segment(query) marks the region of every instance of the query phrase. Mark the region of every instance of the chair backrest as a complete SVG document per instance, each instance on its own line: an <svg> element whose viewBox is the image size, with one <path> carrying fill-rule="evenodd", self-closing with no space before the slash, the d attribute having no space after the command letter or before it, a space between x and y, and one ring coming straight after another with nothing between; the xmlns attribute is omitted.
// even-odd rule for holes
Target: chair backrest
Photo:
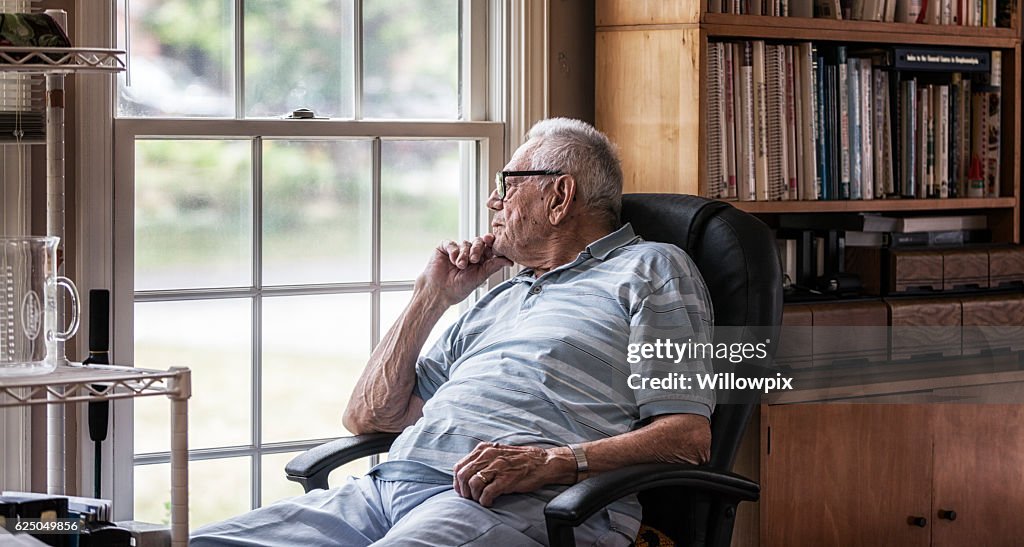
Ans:
<svg viewBox="0 0 1024 547"><path fill-rule="evenodd" d="M760 220L723 202L694 196L671 194L628 194L623 196L622 221L631 223L637 234L649 241L672 243L684 249L695 262L705 281L713 302L716 329L714 342L763 342L770 339L769 355L773 355L781 324L783 296L781 267L772 231ZM710 467L727 471L731 470L742 436L757 400L752 396L743 402L731 398L728 404L718 404L712 417L712 446ZM730 370L735 367L726 361L714 361L715 373ZM754 367L768 364L747 362Z"/></svg>

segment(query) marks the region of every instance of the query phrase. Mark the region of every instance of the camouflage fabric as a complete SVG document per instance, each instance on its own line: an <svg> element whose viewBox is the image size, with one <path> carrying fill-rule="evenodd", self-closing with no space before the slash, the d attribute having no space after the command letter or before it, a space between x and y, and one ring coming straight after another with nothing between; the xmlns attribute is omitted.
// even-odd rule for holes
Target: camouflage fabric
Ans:
<svg viewBox="0 0 1024 547"><path fill-rule="evenodd" d="M0 14L0 46L37 47L70 47L71 43L68 37L57 23L50 16L43 14L19 13Z"/></svg>
<svg viewBox="0 0 1024 547"><path fill-rule="evenodd" d="M634 543L634 547L673 547L676 545L673 540L660 531L643 523L638 532L637 538Z"/></svg>

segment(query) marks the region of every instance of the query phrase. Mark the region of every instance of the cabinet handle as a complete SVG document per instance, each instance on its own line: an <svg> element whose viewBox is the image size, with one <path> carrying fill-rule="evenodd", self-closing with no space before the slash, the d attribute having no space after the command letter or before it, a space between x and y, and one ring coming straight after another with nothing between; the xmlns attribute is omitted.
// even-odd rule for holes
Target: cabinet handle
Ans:
<svg viewBox="0 0 1024 547"><path fill-rule="evenodd" d="M926 527L927 523L927 519L924 517L916 516L908 517L908 523L913 526Z"/></svg>
<svg viewBox="0 0 1024 547"><path fill-rule="evenodd" d="M946 519L951 521L955 521L957 517L957 513L953 510L939 510L938 515L940 519Z"/></svg>

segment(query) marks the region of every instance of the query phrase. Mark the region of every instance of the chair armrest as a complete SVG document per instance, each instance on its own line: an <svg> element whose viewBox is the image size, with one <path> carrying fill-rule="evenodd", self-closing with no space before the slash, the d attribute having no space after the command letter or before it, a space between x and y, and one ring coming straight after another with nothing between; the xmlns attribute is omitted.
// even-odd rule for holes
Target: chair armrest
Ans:
<svg viewBox="0 0 1024 547"><path fill-rule="evenodd" d="M285 467L286 475L289 480L300 483L306 492L316 489L328 489L327 479L330 472L344 464L361 458L388 451L394 440L398 437L399 433L374 433L340 438L315 447L300 454L287 463Z"/></svg>
<svg viewBox="0 0 1024 547"><path fill-rule="evenodd" d="M721 498L738 501L756 501L759 497L759 485L739 475L688 464L642 464L605 472L575 484L550 501L544 510L550 546L575 545L573 529L595 513L617 499L649 489L667 486L685 487Z"/></svg>

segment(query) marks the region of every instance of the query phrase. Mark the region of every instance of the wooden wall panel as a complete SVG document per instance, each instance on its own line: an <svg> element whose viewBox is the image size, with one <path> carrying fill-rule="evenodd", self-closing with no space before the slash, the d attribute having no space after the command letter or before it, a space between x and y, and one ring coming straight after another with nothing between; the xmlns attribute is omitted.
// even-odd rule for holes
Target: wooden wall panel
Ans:
<svg viewBox="0 0 1024 547"><path fill-rule="evenodd" d="M699 109L700 31L695 28L634 31L597 31L596 80L601 83L596 92L596 125L618 145L623 165L626 192L698 193L699 145L700 132Z"/></svg>

